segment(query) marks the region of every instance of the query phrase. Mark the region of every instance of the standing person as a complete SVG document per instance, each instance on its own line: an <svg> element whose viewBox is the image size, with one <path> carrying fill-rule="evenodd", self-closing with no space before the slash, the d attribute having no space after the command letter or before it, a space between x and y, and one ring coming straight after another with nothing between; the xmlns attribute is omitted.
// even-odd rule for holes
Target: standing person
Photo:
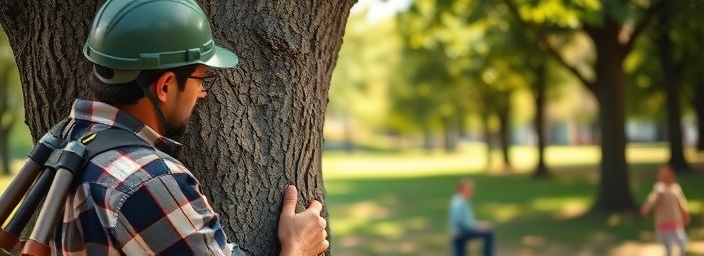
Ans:
<svg viewBox="0 0 704 256"><path fill-rule="evenodd" d="M657 172L657 180L654 185L652 190L648 196L647 200L641 209L641 214L644 218L652 210L655 216L655 225L657 234L666 251L666 255L672 255L673 244L677 244L680 250L680 255L685 255L687 239L684 226L690 223L691 219L688 211L687 200L680 186L676 181L674 172L669 165L664 165L659 168Z"/></svg>
<svg viewBox="0 0 704 256"><path fill-rule="evenodd" d="M461 179L457 184L457 191L450 201L449 214L449 226L451 238L453 256L464 256L466 251L466 243L471 240L480 239L483 241L483 256L494 256L494 234L492 226L486 222L480 222L476 221L471 201L474 193L473 182L468 179Z"/></svg>
<svg viewBox="0 0 704 256"><path fill-rule="evenodd" d="M108 0L97 13L84 48L84 56L93 63L91 90L93 95L92 100L76 100L72 108L67 134L70 140L76 140L88 134L109 129L122 129L150 144L151 148L129 146L110 150L95 156L83 168L67 198L62 216L58 222L52 242L52 254L59 255L244 255L242 248L228 242L219 218L201 191L199 182L185 166L176 158L181 144L172 139L176 136L183 134L196 103L206 97L208 86L215 77L211 68L235 68L239 58L228 50L215 45L209 23L203 11L194 0ZM286 186L278 228L278 237L281 244L281 255L309 256L319 254L328 248L326 220L319 215L323 205L314 200L306 210L296 214L297 192L295 186Z"/></svg>

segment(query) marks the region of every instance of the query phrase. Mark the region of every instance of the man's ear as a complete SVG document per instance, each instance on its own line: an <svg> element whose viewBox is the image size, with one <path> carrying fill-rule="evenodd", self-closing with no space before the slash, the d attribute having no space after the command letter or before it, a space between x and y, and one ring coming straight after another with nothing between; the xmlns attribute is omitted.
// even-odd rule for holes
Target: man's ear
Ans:
<svg viewBox="0 0 704 256"><path fill-rule="evenodd" d="M175 74L173 72L167 71L158 77L152 85L153 90L152 92L154 93L155 97L164 102L165 102L167 97L166 96L169 91L169 83L176 80L175 78Z"/></svg>

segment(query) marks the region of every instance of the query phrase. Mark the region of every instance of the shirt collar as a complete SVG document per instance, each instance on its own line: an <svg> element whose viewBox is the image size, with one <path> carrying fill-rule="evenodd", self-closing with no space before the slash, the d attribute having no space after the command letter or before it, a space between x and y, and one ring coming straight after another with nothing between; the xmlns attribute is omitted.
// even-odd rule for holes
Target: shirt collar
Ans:
<svg viewBox="0 0 704 256"><path fill-rule="evenodd" d="M182 144L176 141L163 136L159 134L151 128L130 114L105 103L78 99L74 103L70 115L71 119L81 120L131 131L157 149L166 153L175 158L181 150Z"/></svg>

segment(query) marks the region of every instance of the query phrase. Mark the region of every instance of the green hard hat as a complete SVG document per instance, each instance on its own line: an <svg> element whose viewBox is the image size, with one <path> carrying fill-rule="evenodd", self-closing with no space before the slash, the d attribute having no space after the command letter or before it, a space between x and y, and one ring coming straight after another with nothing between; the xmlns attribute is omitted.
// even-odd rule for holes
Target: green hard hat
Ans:
<svg viewBox="0 0 704 256"><path fill-rule="evenodd" d="M83 51L87 59L96 64L115 70L131 71L164 69L194 64L202 64L215 68L230 68L236 66L238 58L234 53L215 44L212 38L211 27L205 14L194 0L108 0L97 13Z"/></svg>

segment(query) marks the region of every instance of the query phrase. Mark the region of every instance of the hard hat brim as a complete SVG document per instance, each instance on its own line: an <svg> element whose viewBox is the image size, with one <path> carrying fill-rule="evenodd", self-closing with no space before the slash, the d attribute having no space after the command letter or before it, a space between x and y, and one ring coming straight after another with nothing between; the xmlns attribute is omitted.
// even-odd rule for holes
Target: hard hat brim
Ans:
<svg viewBox="0 0 704 256"><path fill-rule="evenodd" d="M208 60L203 63L203 64L212 68L233 68L237 65L239 61L238 56L234 53L224 48L218 46L214 46L215 54Z"/></svg>

